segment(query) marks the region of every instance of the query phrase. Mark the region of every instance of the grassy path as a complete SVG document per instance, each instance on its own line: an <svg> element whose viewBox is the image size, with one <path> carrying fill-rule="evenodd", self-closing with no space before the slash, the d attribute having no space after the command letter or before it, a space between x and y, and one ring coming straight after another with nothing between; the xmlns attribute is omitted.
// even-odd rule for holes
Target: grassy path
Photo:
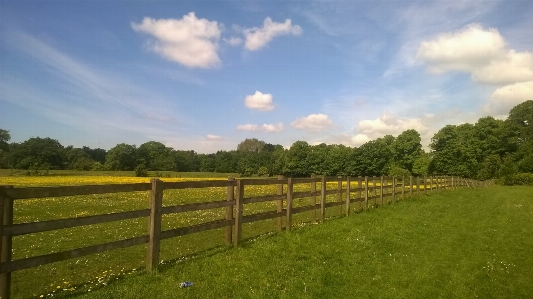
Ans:
<svg viewBox="0 0 533 299"><path fill-rule="evenodd" d="M309 225L291 232L265 236L250 241L238 248L219 247L182 261L165 264L157 275L135 274L125 276L103 287L83 293L58 292L53 297L88 298L478 298L533 298L533 187L507 187L495 186L487 189L461 190L406 200L396 204L338 219L328 221L322 225ZM192 281L195 285L186 289L178 288L181 281Z"/></svg>

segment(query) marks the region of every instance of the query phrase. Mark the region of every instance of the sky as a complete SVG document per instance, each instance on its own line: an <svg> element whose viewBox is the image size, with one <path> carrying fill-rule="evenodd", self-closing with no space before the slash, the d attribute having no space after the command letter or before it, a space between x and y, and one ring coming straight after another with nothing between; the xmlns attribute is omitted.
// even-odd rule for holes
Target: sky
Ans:
<svg viewBox="0 0 533 299"><path fill-rule="evenodd" d="M66 145L109 149L120 143L140 145L149 141L157 141L178 150L193 150L204 153L235 149L247 137L287 147L299 139L314 144L342 144L354 147L388 134L396 136L409 129L418 130L426 149L436 131L448 124L475 123L479 118L490 115L504 120L512 106L533 98L533 0L416 1L20 1L1 0L0 5L0 128L10 131L13 142L21 142L31 137L51 137Z"/></svg>

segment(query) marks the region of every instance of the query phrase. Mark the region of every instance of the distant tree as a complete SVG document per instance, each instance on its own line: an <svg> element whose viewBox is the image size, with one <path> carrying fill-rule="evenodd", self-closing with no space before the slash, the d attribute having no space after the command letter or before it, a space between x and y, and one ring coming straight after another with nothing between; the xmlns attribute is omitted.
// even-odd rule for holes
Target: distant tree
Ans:
<svg viewBox="0 0 533 299"><path fill-rule="evenodd" d="M255 138L248 139L248 138L238 144L237 149L237 151L242 152L261 152L265 146L267 144L263 141L261 141Z"/></svg>
<svg viewBox="0 0 533 299"><path fill-rule="evenodd" d="M106 162L106 157L107 151L104 149L98 148L92 149L86 146L83 146L82 149L92 160L100 163L103 164Z"/></svg>
<svg viewBox="0 0 533 299"><path fill-rule="evenodd" d="M109 170L128 171L134 170L137 165L137 157L136 153L137 149L135 145L131 145L123 143L117 145L109 150L106 157L105 168Z"/></svg>
<svg viewBox="0 0 533 299"><path fill-rule="evenodd" d="M295 177L299 177L310 176L311 172L308 161L308 156L310 152L310 147L308 143L304 141L295 141L290 148L286 153L285 158L285 162L283 168L283 174L286 176Z"/></svg>
<svg viewBox="0 0 533 299"><path fill-rule="evenodd" d="M412 173L414 164L417 159L421 156L422 152L422 148L420 134L416 130L410 129L400 134L394 141L392 145L393 163L399 167L407 170Z"/></svg>
<svg viewBox="0 0 533 299"><path fill-rule="evenodd" d="M95 161L91 159L87 153L80 148L73 148L73 146L69 146L65 148L66 166L67 169L82 170L92 170Z"/></svg>
<svg viewBox="0 0 533 299"><path fill-rule="evenodd" d="M428 174L428 170L429 166L431 160L429 154L425 153L423 153L414 161L413 166L411 173L416 176L423 176Z"/></svg>
<svg viewBox="0 0 533 299"><path fill-rule="evenodd" d="M11 158L14 168L23 169L64 169L65 155L64 147L55 139L47 138L33 137L17 145L10 147L11 154Z"/></svg>
<svg viewBox="0 0 533 299"><path fill-rule="evenodd" d="M156 170L169 171L175 169L175 157L173 153L173 149L167 147L163 144L159 142L154 141L150 141L145 143L138 147L137 152L137 164L143 164L149 170Z"/></svg>
<svg viewBox="0 0 533 299"><path fill-rule="evenodd" d="M0 129L0 168L8 168L9 166L9 154L10 148L8 142L10 141L11 137L8 130Z"/></svg>

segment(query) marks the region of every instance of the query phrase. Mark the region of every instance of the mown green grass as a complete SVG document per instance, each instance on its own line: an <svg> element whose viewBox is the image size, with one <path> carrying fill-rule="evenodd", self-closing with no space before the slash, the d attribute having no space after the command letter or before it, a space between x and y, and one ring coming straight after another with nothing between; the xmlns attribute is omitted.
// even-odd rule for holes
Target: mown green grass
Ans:
<svg viewBox="0 0 533 299"><path fill-rule="evenodd" d="M271 234L249 240L238 248L218 247L187 258L165 263L157 274L136 274L126 275L88 292L59 292L53 297L84 298L532 298L533 291L533 187L492 187L485 189L465 189L417 197L379 208L328 221L324 224L308 225L287 233ZM178 288L181 281L192 281L195 285L186 289Z"/></svg>

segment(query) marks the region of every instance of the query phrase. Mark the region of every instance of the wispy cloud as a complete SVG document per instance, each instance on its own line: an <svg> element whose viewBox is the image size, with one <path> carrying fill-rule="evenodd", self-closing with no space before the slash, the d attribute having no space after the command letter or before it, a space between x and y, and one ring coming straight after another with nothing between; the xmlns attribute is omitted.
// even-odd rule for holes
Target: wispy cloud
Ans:
<svg viewBox="0 0 533 299"><path fill-rule="evenodd" d="M44 82L36 78L31 79L14 76L6 76L0 83L2 94L2 99L25 108L45 115L55 121L82 128L91 129L96 125L100 128L131 131L147 136L157 134L176 134L167 125L182 126L185 122L169 105L170 101L159 95L141 87L137 82L133 82L118 75L109 70L104 70L91 67L69 55L64 53L41 40L25 33L19 32L7 35L12 47L16 47L20 52L31 57L46 67L53 80L43 78Z"/></svg>

